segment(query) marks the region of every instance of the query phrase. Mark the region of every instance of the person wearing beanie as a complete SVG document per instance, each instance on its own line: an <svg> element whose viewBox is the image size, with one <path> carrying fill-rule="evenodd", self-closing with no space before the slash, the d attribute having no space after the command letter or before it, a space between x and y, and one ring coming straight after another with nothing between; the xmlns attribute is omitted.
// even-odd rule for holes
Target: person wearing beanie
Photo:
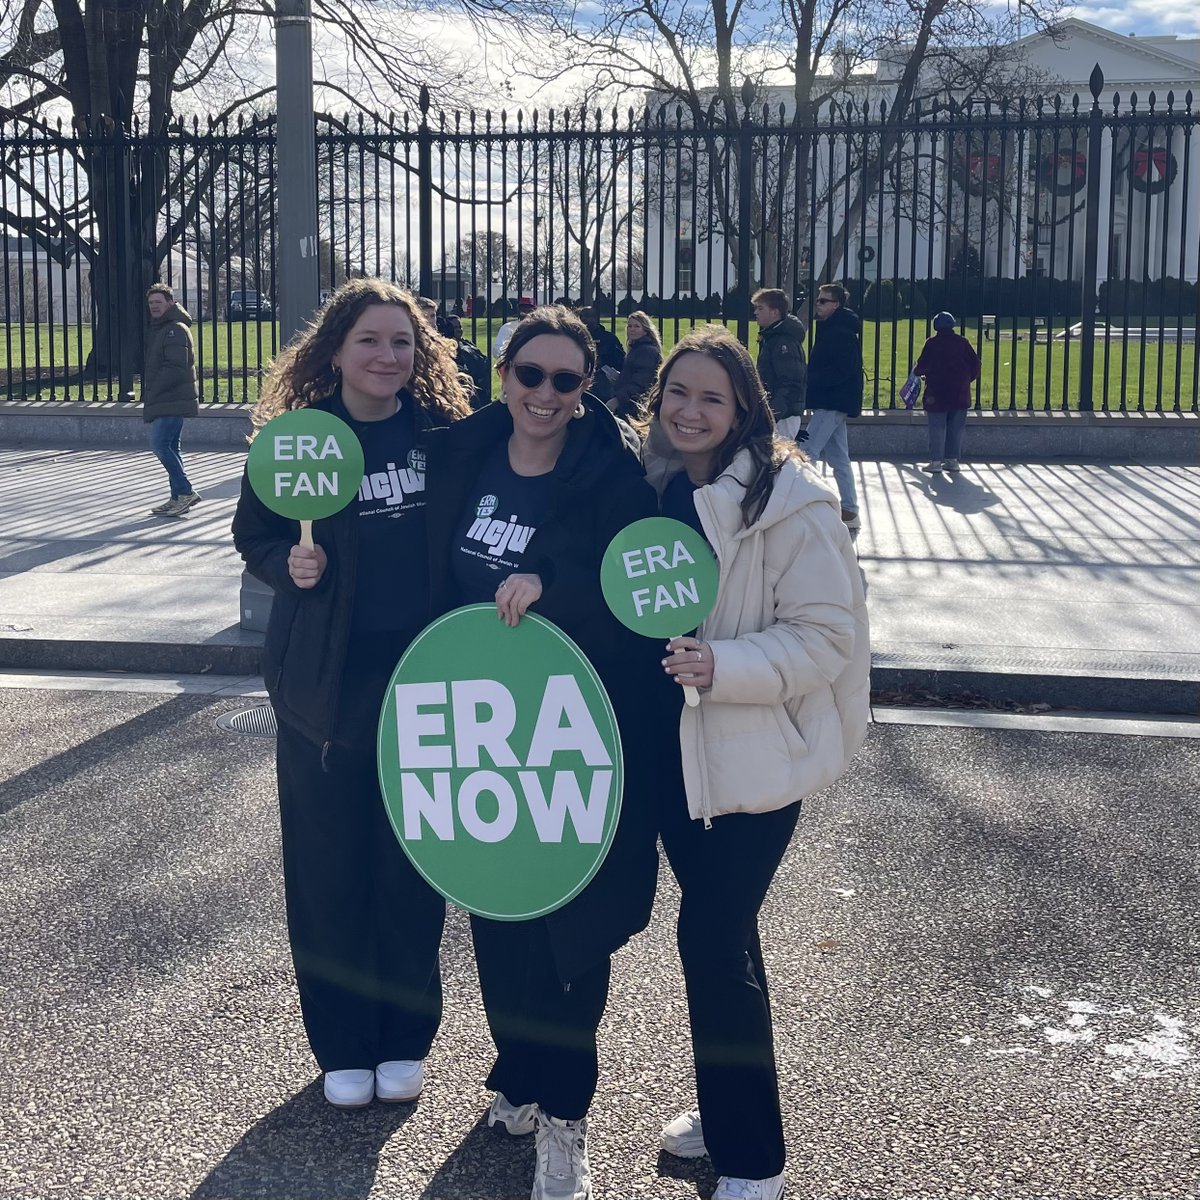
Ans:
<svg viewBox="0 0 1200 1200"><path fill-rule="evenodd" d="M962 438L971 401L971 384L980 377L981 365L979 356L967 338L956 332L957 319L950 313L942 310L933 319L934 335L926 340L912 373L922 376L925 382L923 401L928 420L930 462L920 468L927 473L958 473Z"/></svg>

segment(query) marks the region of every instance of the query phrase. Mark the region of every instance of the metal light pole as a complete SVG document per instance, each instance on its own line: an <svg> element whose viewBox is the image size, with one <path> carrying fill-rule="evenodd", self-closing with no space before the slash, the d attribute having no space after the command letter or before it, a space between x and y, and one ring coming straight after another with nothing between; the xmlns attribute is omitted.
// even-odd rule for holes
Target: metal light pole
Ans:
<svg viewBox="0 0 1200 1200"><path fill-rule="evenodd" d="M276 294L281 340L285 345L302 328L319 304L319 281L316 166L312 63L311 0L276 0L276 50L278 231L279 235Z"/></svg>

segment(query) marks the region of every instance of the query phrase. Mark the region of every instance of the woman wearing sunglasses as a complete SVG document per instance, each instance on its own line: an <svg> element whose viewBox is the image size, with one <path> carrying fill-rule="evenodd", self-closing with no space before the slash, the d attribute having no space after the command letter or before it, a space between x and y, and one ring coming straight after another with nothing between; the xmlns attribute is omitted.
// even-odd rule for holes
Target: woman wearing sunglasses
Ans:
<svg viewBox="0 0 1200 1200"><path fill-rule="evenodd" d="M591 1195L586 1148L586 1115L597 1084L596 1032L608 995L610 954L648 923L657 876L656 830L650 797L636 793L637 780L650 781L655 721L672 686L658 667L660 645L630 633L611 616L600 591L600 561L612 537L629 523L656 513L656 498L643 476L637 435L585 391L596 367L596 349L588 329L569 309L540 307L522 321L500 354L501 400L436 435L428 462L432 593L443 611L468 603L495 602L500 619L513 626L531 609L562 628L588 656L612 699L624 746L626 786L616 838L603 866L581 895L547 918L505 923L472 916L472 929L484 1003L497 1054L487 1085L496 1093L487 1121L515 1136L536 1131L537 1159L532 1200L583 1200Z"/></svg>

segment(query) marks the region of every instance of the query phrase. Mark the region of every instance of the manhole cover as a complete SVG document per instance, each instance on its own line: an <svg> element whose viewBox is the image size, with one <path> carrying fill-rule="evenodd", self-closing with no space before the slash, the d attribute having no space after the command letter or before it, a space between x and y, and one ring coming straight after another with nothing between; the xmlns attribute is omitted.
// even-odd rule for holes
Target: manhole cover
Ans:
<svg viewBox="0 0 1200 1200"><path fill-rule="evenodd" d="M225 713L216 719L216 725L223 730L240 734L257 737L275 737L277 733L277 723L273 709L268 703Z"/></svg>

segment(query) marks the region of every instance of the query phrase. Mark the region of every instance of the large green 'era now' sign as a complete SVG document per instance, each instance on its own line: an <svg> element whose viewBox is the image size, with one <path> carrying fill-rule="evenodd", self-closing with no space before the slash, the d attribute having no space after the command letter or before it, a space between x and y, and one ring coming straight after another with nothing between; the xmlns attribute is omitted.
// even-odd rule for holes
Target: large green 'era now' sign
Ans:
<svg viewBox="0 0 1200 1200"><path fill-rule="evenodd" d="M379 780L392 827L404 850L422 876L447 899L478 915L505 920L530 919L555 910L577 895L598 870L612 842L619 816L623 781L621 745L612 706L597 674L577 646L552 623L527 612L515 629L504 625L491 604L460 608L429 625L410 646L393 673L382 708L378 736Z"/></svg>

